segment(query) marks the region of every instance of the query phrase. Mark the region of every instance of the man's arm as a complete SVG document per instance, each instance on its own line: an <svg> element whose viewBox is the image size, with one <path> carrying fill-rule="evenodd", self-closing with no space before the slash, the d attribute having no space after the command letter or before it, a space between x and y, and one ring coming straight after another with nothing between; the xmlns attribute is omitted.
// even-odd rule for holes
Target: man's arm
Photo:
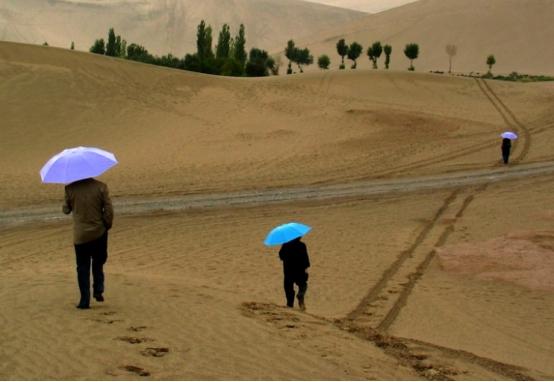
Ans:
<svg viewBox="0 0 554 382"><path fill-rule="evenodd" d="M304 258L304 263L305 267L304 268L306 269L310 267L310 263L307 249L306 245L303 243L302 242L303 246Z"/></svg>
<svg viewBox="0 0 554 382"><path fill-rule="evenodd" d="M69 193L67 187L65 187L64 203L62 207L62 210L64 214L70 214L72 211L72 207L70 198Z"/></svg>
<svg viewBox="0 0 554 382"><path fill-rule="evenodd" d="M106 186L102 188L103 210L103 220L107 229L109 230L112 227L114 214L113 209L112 203L111 199L109 195L109 191L107 186Z"/></svg>

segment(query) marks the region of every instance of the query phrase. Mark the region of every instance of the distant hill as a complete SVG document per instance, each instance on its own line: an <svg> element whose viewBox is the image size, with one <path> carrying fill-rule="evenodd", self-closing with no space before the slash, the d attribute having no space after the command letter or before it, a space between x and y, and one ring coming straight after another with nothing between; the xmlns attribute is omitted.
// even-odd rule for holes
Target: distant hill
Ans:
<svg viewBox="0 0 554 382"><path fill-rule="evenodd" d="M357 10L364 12L372 13L376 13L393 8L409 3L419 0L306 0L309 1L329 5L345 8Z"/></svg>
<svg viewBox="0 0 554 382"><path fill-rule="evenodd" d="M453 70L467 72L486 72L486 56L494 53L497 63L492 71L503 73L515 71L522 73L554 74L554 0L421 0L416 2L366 17L348 24L297 41L297 45L308 44L315 56L325 52L332 58L332 67L337 68L339 58L335 46L338 39L345 38L348 42L357 41L363 45L364 52L358 64L358 68L369 68L370 64L366 52L368 45L376 40L391 44L393 48L391 68L405 70L410 64L402 52L406 43L415 42L420 45L420 57L414 62L417 71L439 70L448 71L448 57L445 51L446 44L457 44L458 51L453 64ZM384 56L380 61L383 67Z"/></svg>
<svg viewBox="0 0 554 382"><path fill-rule="evenodd" d="M217 41L217 34L222 24L229 23L233 36L242 22L246 27L247 47L255 46L270 51L280 50L288 39L313 34L332 25L344 25L365 15L361 12L296 0L163 0L24 0L2 0L0 4L0 40L38 44L47 41L49 45L69 48L73 40L77 50L88 50L96 38L107 36L108 29L112 27L128 41L143 44L151 53L164 54L169 52L181 56L196 49L196 28L202 18L213 27L214 46Z"/></svg>

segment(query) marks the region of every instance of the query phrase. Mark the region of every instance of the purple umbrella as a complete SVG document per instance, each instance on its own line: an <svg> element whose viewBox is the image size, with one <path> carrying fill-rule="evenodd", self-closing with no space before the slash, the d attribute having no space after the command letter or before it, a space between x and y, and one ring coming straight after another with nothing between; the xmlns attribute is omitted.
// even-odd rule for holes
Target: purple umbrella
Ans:
<svg viewBox="0 0 554 382"><path fill-rule="evenodd" d="M118 163L118 161L112 153L97 148L89 147L77 147L64 150L54 156L44 165L40 171L41 178L43 183L55 183L68 184L79 180L98 176L106 171Z"/></svg>
<svg viewBox="0 0 554 382"><path fill-rule="evenodd" d="M503 138L506 138L512 140L516 140L518 137L516 133L507 131L501 134L502 139Z"/></svg>

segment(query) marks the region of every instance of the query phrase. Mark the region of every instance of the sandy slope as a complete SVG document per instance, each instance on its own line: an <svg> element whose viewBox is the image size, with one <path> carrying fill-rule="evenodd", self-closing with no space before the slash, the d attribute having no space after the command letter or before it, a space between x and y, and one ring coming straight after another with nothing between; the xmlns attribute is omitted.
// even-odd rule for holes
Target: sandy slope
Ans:
<svg viewBox="0 0 554 382"><path fill-rule="evenodd" d="M550 146L553 118L550 109L554 93L552 87L495 82L488 85L467 79L397 72L335 72L263 79L239 79L217 78L57 49L2 43L0 47L0 110L4 118L0 145L3 164L0 203L4 208L59 200L60 186L42 186L37 172L48 158L65 147L88 145L103 147L116 153L121 163L116 170L105 175L115 196L170 195L214 191L227 191L320 183L340 183L352 180L432 173L497 166L498 158L498 134L509 126L517 131L534 131L534 139L521 140L514 152L515 157L526 154L526 161L545 161L553 158ZM511 112L516 112L519 125L512 121ZM507 111L490 94L500 98Z"/></svg>
<svg viewBox="0 0 554 382"><path fill-rule="evenodd" d="M332 25L341 25L365 15L361 12L295 0L167 0L163 1L153 0L52 0L48 1L36 0L5 0L0 5L0 40L41 44L46 41L52 46L68 48L73 40L77 50L87 51L97 37L107 38L108 29L112 27L128 41L143 45L151 52L159 55L170 53L179 56L196 51L196 27L203 18L213 27L214 47L221 27L224 23L230 24L233 35L237 33L240 23L246 24L247 48L254 46L271 51L278 50L285 46L288 39L315 33Z"/></svg>
<svg viewBox="0 0 554 382"><path fill-rule="evenodd" d="M391 329L391 333L421 339L454 348L460 348L505 362L517 364L554 375L554 368L549 361L552 357L554 338L551 328L553 321L553 279L554 269L552 263L554 238L552 228L552 178L527 182L518 182L494 185L477 194L457 223L445 246L440 250L438 261L434 263L411 295L408 303ZM470 252L472 259L467 258Z"/></svg>
<svg viewBox="0 0 554 382"><path fill-rule="evenodd" d="M405 339L390 349L384 341L357 336L350 328L365 328L364 319L356 318L344 329L339 319L349 316L371 287L375 285L397 257L412 246L451 191L424 194L268 207L190 211L186 213L120 217L111 234L106 303L86 312L76 312L72 304L76 298L70 223L20 227L2 232L0 333L3 339L0 377L12 379L122 379L136 377L135 372L147 371L152 379L411 379L442 375L458 379L507 379L553 375L548 362L552 355L550 332L553 294L528 291L511 284L481 282L470 274L464 279L433 266L417 287L391 328L391 333L449 347L449 351ZM461 234L468 243L515 230L545 230L550 224L543 206L549 204L552 179L547 177L531 202L527 190L537 179L499 185L476 197L456 226L451 242L455 244ZM317 228L306 237L312 259L307 315L282 309L280 266L274 249L264 248L260 240L271 225L291 219L299 219ZM500 215L512 224L500 226L489 215L503 211ZM525 208L504 209L505 198ZM442 230L449 220L448 211L435 227ZM490 222L465 228L475 221Z"/></svg>
<svg viewBox="0 0 554 382"><path fill-rule="evenodd" d="M418 0L307 0L312 2L335 6L357 10L370 13L375 13L403 5Z"/></svg>
<svg viewBox="0 0 554 382"><path fill-rule="evenodd" d="M371 68L366 52L367 47L375 41L390 44L393 48L391 68L404 70L408 68L409 62L403 53L405 45L412 42L418 43L420 47L420 57L415 62L416 70L424 71L435 70L448 71L448 56L445 51L446 44L457 44L458 51L453 63L453 70L466 73L471 71L484 73L489 69L486 65L486 58L490 53L495 55L497 63L494 67L495 72L508 73L515 71L522 73L554 74L554 70L551 63L554 59L554 52L551 48L551 42L554 38L554 2L547 0L422 0L352 22L348 25L333 29L298 41L299 45L308 43L316 58L323 53L327 53L332 59L332 67L338 67L340 58L336 52L336 42L341 38L345 38L348 42L357 41L363 45L364 53L359 61L359 68ZM380 60L380 68L384 67L384 54Z"/></svg>
<svg viewBox="0 0 554 382"><path fill-rule="evenodd" d="M519 281L548 271L514 261L514 252L503 262L498 243L517 239L521 251L536 251L532 258L552 256L552 176L499 183L415 193L238 208L194 209L172 214L118 215L110 239L106 302L82 313L72 307L77 298L70 221L3 228L0 232L0 379L128 379L143 376L152 379L509 379L552 378L552 291L529 289ZM0 113L3 117L0 141L0 193L2 210L60 202L61 186L41 186L37 171L49 156L67 146L82 144L97 145L116 152L121 164L101 178L109 182L115 198L147 197L325 183L347 184L357 180L446 173L466 169L482 169L498 167L498 133L510 127L522 135L514 151L514 165L551 160L553 86L512 84L408 73L345 72L251 80L215 78L55 49L4 43L0 45ZM275 250L262 246L263 235L274 225L295 219L315 227L306 238L312 261L307 313L282 308L281 271ZM452 253L466 253L468 246L479 248L477 260L501 277L488 277L472 263L438 266Z"/></svg>

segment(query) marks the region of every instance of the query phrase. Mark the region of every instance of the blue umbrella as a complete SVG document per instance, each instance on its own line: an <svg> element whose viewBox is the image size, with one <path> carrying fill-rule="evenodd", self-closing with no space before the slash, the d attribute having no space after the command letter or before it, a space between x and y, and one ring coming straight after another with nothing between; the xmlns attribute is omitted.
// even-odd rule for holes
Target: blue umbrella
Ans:
<svg viewBox="0 0 554 382"><path fill-rule="evenodd" d="M265 245L268 246L280 245L302 236L308 233L312 228L308 226L300 223L291 222L276 227L270 231L266 238L264 242Z"/></svg>
<svg viewBox="0 0 554 382"><path fill-rule="evenodd" d="M77 147L64 150L54 156L44 165L40 171L41 178L43 183L57 183L68 184L78 180L94 177L103 173L118 163L117 160L113 154L97 148L89 147Z"/></svg>

